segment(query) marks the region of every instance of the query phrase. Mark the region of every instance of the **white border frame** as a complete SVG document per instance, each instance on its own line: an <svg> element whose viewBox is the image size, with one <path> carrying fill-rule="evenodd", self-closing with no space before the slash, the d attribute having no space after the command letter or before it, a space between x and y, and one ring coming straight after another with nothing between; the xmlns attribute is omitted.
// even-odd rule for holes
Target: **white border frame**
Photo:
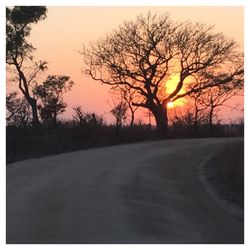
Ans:
<svg viewBox="0 0 250 250"><path fill-rule="evenodd" d="M1 71L0 78L0 121L1 149L0 164L3 171L1 174L1 193L1 226L0 243L2 249L6 247L11 248L25 249L27 248L54 247L59 249L68 247L68 245L5 245L5 205L6 195L5 197L6 185L5 177L6 153L5 140L6 136L5 129L5 96L6 92L5 87L6 78L5 65L5 6L24 5L35 5L58 6L244 6L245 11L244 16L244 42L245 64L245 82L249 83L250 51L250 42L249 38L250 28L250 0L194 0L142 0L124 0L120 1L110 0L105 1L99 0L66 0L62 1L54 0L46 0L42 1L36 0L2 0L0 3L0 39L1 43L0 58L0 66ZM70 245L70 247L82 247L90 249L101 247L103 249L115 249L119 247L119 249L127 248L132 249L138 248L147 249L154 247L161 249L171 248L180 248L184 247L188 249L210 249L211 246L214 249L219 249L224 248L229 249L237 247L242 247L249 246L249 236L248 232L249 218L247 211L249 211L249 199L245 199L245 245L162 245L83 245ZM249 157L249 145L249 106L250 108L249 87L246 83L245 88L245 99L244 103L245 111L244 118L245 116L245 179L247 180L246 176L249 176L249 172L247 168L250 164ZM249 185L245 180L245 191L248 195Z"/></svg>

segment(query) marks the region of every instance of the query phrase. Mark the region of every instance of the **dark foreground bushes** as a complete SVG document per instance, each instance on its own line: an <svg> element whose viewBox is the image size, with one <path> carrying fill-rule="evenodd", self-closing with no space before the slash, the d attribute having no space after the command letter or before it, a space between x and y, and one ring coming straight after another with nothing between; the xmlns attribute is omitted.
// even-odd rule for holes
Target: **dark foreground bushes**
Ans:
<svg viewBox="0 0 250 250"><path fill-rule="evenodd" d="M6 127L6 161L9 163L20 160L65 152L94 147L105 146L123 143L139 142L137 141L160 139L160 138L156 130L151 130L147 127L140 126L136 126L131 129L129 128L123 128L118 131L114 126L91 127L91 126L84 127L62 124L55 128L41 128L38 130L34 130L30 128L23 129L14 127Z"/></svg>
<svg viewBox="0 0 250 250"><path fill-rule="evenodd" d="M223 158L222 164L219 165L219 174L224 181L225 189L226 189L229 196L228 198L239 204L242 208L244 204L244 143L243 141L241 142L234 142L227 144L222 153L222 160Z"/></svg>
<svg viewBox="0 0 250 250"><path fill-rule="evenodd" d="M229 143L211 159L205 166L205 171L206 179L222 200L228 200L236 204L243 209L244 207L244 144L243 139L240 141L235 141L233 140Z"/></svg>

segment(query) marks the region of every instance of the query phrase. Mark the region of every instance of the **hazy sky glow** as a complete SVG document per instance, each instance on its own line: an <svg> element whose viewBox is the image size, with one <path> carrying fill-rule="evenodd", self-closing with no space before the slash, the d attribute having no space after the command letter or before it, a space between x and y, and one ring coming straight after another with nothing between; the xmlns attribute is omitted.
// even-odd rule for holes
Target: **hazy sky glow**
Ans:
<svg viewBox="0 0 250 250"><path fill-rule="evenodd" d="M216 25L215 30L223 33L227 36L237 41L243 52L243 14L244 10L243 7L190 7L192 6L184 7L166 7L102 7L81 7L48 7L48 12L47 19L33 26L29 40L37 48L36 59L43 59L49 62L49 68L47 74L65 74L70 76L75 83L71 92L65 95L65 99L68 104L68 108L63 117L70 118L72 113L72 107L76 105L81 105L84 111L95 112L99 114L103 114L108 121L112 121L109 111L111 108L111 103L108 91L109 87L101 84L92 80L80 72L83 65L83 61L81 55L76 51L81 50L82 44L88 44L88 42L96 40L116 28L126 20L133 20L138 15L149 11L159 13L168 12L172 20L179 21L188 20L194 22L199 22L211 25ZM240 117L241 113L222 108L223 118L235 118ZM232 100L233 105L238 104L243 104L243 97Z"/></svg>

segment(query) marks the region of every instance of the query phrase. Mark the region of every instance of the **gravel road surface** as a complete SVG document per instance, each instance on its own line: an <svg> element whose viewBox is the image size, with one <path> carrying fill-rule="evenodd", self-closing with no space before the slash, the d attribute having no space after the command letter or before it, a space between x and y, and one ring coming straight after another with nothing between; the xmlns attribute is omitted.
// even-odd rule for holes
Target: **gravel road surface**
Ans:
<svg viewBox="0 0 250 250"><path fill-rule="evenodd" d="M203 164L229 141L235 139L211 139L181 139L131 144L85 150L28 160L7 165L7 205L6 209L7 217L6 235L7 243L111 243L165 243L243 243L244 226L243 219L238 218L216 202L206 189L200 180L199 174Z"/></svg>

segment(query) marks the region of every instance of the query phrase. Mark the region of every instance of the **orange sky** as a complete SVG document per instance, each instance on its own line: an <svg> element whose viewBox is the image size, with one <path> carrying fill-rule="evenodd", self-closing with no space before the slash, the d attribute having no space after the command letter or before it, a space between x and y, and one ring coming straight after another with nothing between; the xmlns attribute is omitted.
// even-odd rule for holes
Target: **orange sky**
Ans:
<svg viewBox="0 0 250 250"><path fill-rule="evenodd" d="M223 33L227 36L236 40L240 45L243 51L243 7L177 7L99 7L48 7L48 12L47 19L33 26L29 40L37 49L36 55L38 59L46 59L49 63L49 70L46 74L64 74L69 75L75 84L71 92L65 95L65 99L68 104L67 110L63 116L70 119L72 112L72 107L76 105L81 105L84 111L96 112L103 115L109 121L113 121L109 113L111 102L108 93L108 87L92 80L81 73L82 61L82 56L76 51L81 49L81 44L86 44L92 40L96 40L115 28L125 20L129 20L133 19L138 15L148 11L160 13L164 12L168 12L173 20L180 21L187 20L209 24L216 25L215 30ZM233 111L233 113L223 108L223 114L225 118L231 117L232 118L240 116L240 113ZM242 98L238 98L232 104L243 103Z"/></svg>

